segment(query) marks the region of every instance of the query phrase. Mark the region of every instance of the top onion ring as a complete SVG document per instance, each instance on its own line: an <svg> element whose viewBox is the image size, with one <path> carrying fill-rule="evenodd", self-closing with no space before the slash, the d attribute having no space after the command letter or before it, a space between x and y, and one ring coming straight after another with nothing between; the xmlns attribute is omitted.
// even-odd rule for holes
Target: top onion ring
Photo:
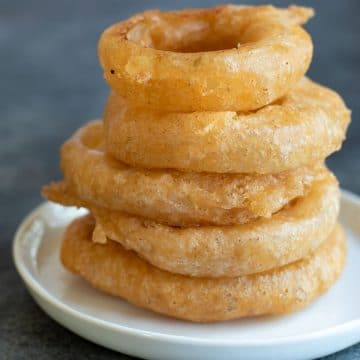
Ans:
<svg viewBox="0 0 360 360"><path fill-rule="evenodd" d="M246 111L256 109L272 102L288 92L307 70L311 61L313 48L310 36L299 26L307 21L313 14L312 9L292 6L287 9L278 9L271 6L250 7L227 5L204 10L198 9L169 12L149 11L134 16L128 20L116 24L105 30L100 39L98 51L105 78L111 88L129 101L138 105L170 111Z"/></svg>

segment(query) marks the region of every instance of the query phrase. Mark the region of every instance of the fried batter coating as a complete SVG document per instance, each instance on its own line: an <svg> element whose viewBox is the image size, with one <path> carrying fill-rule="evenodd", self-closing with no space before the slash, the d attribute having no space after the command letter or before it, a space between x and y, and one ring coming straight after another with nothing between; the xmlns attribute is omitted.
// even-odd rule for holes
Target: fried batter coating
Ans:
<svg viewBox="0 0 360 360"><path fill-rule="evenodd" d="M194 278L170 273L159 269L141 259L133 252L125 250L120 244L109 240L106 245L95 244L91 239L94 228L94 221L90 215L74 221L67 229L62 243L61 258L65 267L82 277L96 288L113 295L118 296L135 305L166 315L181 319L202 322L220 321L255 315L287 313L301 309L325 292L337 279L344 266L346 249L345 234L338 224L327 240L311 255L298 262L264 273L233 278L210 279L206 278Z"/></svg>
<svg viewBox="0 0 360 360"><path fill-rule="evenodd" d="M269 217L295 198L306 195L313 182L327 176L327 169L320 164L275 174L260 175L254 174L233 174L189 173L172 170L149 170L130 167L105 155L104 149L103 124L99 121L89 123L75 133L63 146L61 152L61 164L65 180L65 184L53 184L43 190L44 194L48 197L54 187L58 187L96 205L151 219L161 223L178 226L213 225L227 225L244 223L259 217Z"/></svg>
<svg viewBox="0 0 360 360"><path fill-rule="evenodd" d="M90 209L96 220L96 229L93 240L101 243L105 242L107 237L122 244L126 248L135 251L140 256L159 268L175 273L200 277L232 277L266 271L284 265L302 258L317 247L327 238L335 223L339 212L339 190L335 178L329 173L327 179L314 183L308 195L293 202L268 219L259 219L240 225L183 227L174 227L160 224L154 221L95 206L67 193L53 191L52 199L67 205L81 205Z"/></svg>
<svg viewBox="0 0 360 360"><path fill-rule="evenodd" d="M311 38L300 25L306 22L313 14L312 9L292 6L286 9L280 9L270 6L247 6L226 5L207 9L189 9L171 12L149 11L136 15L125 21L113 25L104 31L99 41L98 52L105 79L111 88L131 102L141 107L183 112L198 111L247 111L256 109L266 105L286 94L305 73L311 61L313 50Z"/></svg>
<svg viewBox="0 0 360 360"><path fill-rule="evenodd" d="M161 108L154 110L132 107L114 93L110 95L104 115L106 149L114 157L132 166L156 169L168 168L199 172L232 173L254 173L263 174L276 173L321 162L330 154L340 149L350 120L350 113L339 94L304 77L290 91L285 97L261 109L247 113L233 112L201 112L181 113L173 112L165 113Z"/></svg>

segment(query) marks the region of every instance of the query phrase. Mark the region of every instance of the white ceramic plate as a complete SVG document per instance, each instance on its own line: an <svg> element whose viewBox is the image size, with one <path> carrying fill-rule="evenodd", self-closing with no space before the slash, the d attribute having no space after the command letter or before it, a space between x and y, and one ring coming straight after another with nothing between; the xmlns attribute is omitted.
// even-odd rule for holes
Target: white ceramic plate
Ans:
<svg viewBox="0 0 360 360"><path fill-rule="evenodd" d="M348 255L346 268L340 279L330 291L306 309L292 315L239 320L215 324L194 324L157 315L135 307L117 298L103 294L92 288L82 280L63 269L59 261L59 247L61 236L67 224L76 217L85 213L84 209L67 208L48 202L35 209L20 226L15 237L13 251L16 267L33 297L42 309L58 322L82 337L109 348L128 354L148 359L166 360L219 359L311 359L335 352L360 341L360 288L359 284L360 268L360 198L348 192L343 192L341 214L341 222L346 228L348 236Z"/></svg>

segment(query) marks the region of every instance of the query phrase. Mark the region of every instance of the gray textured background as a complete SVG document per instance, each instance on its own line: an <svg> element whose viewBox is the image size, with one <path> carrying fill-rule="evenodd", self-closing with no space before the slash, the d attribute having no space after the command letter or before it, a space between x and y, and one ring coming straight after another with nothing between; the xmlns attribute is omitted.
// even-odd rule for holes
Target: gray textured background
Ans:
<svg viewBox="0 0 360 360"><path fill-rule="evenodd" d="M25 214L42 201L38 191L43 184L60 177L58 166L58 147L73 131L87 120L101 115L108 90L103 81L96 54L97 39L102 30L110 24L146 8L157 7L165 9L190 6L211 6L220 1L125 1L65 0L61 1L29 0L0 0L0 192L1 233L0 238L0 359L98 359L128 359L125 355L121 356L79 338L55 323L38 308L28 294L15 271L10 252L12 237L16 227ZM307 26L313 37L315 48L314 59L309 73L312 78L340 92L353 112L353 121L348 134L348 139L341 152L332 156L328 163L337 175L343 187L360 195L360 118L359 97L360 71L360 1L353 0L337 1L319 0L315 2L301 1L297 3L314 6L318 15ZM360 344L331 357L331 359L360 359ZM289 1L273 1L277 5L286 6ZM261 3L255 0L246 3Z"/></svg>

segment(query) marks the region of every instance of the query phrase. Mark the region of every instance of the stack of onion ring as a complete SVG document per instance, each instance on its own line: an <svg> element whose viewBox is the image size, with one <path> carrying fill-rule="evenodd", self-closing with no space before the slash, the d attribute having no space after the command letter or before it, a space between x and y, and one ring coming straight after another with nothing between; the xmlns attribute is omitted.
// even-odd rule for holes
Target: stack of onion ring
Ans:
<svg viewBox="0 0 360 360"><path fill-rule="evenodd" d="M61 151L61 166L64 179L44 187L42 192L48 199L66 206L86 207L90 214L73 222L68 228L63 239L61 258L65 267L82 277L101 290L121 297L134 304L162 314L193 321L219 321L254 315L285 313L302 308L324 292L334 283L343 268L346 250L344 233L337 223L340 195L337 179L324 165L325 158L341 148L350 119L350 112L338 94L304 77L312 57L312 40L302 26L313 14L311 9L292 6L287 9L229 5L206 9L189 9L172 12L148 11L109 27L100 38L99 55L106 79L112 90L105 109L103 121L90 121L63 144Z"/></svg>

